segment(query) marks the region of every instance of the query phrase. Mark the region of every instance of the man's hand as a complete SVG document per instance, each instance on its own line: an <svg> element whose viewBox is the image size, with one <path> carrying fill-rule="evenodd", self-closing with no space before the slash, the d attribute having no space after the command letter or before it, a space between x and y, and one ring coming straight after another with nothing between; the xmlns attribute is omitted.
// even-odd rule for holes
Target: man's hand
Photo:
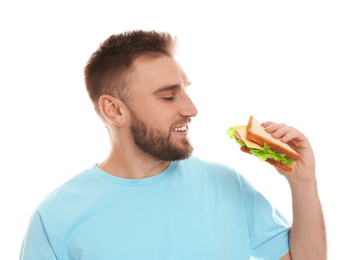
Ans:
<svg viewBox="0 0 358 260"><path fill-rule="evenodd" d="M290 185L292 195L293 221L290 234L290 254L287 254L283 259L298 259L327 260L327 244L325 223L322 209L318 194L316 177L315 172L315 160L312 148L307 138L299 131L292 127L272 122L266 122L261 124L269 134L292 147L301 157L299 161L294 162L291 166L293 170L290 174L278 169L278 171L287 178Z"/></svg>
<svg viewBox="0 0 358 260"><path fill-rule="evenodd" d="M315 159L314 154L309 141L306 136L294 128L281 123L281 124L268 121L261 124L265 129L265 131L271 134L274 138L279 139L284 143L286 143L296 151L301 157L299 161L293 163L291 166L293 170L290 174L278 169L278 172L285 176L289 181L300 180L304 181L311 180L315 179Z"/></svg>

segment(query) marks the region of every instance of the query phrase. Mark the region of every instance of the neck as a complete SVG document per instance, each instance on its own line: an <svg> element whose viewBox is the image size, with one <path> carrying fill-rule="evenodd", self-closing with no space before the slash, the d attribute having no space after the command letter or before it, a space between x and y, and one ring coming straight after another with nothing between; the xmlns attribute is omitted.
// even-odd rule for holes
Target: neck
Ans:
<svg viewBox="0 0 358 260"><path fill-rule="evenodd" d="M150 156L144 153L137 148L133 146L129 146L124 144L118 145L112 143L111 151L108 157L101 163L98 166L100 169L112 175L123 178L132 179L140 179L154 176L162 172L169 166L170 162L166 161L161 161Z"/></svg>

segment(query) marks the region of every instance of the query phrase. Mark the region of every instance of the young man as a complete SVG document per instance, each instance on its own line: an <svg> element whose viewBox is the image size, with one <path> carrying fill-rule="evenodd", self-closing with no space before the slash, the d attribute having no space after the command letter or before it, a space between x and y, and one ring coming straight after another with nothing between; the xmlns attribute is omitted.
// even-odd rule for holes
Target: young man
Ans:
<svg viewBox="0 0 358 260"><path fill-rule="evenodd" d="M108 129L111 145L111 150L107 159L76 176L49 195L34 212L24 240L20 260L56 259L60 260L79 259L109 260L120 259L186 259L247 260L251 257L262 259L326 259L326 244L324 219L317 191L314 154L307 138L294 128L271 122L262 124L268 132L292 146L301 156L301 160L293 164L294 172L288 175L283 172L292 190L293 206L293 227L238 173L224 165L203 161L191 156L193 148L187 136L191 117L197 116L197 109L185 92L190 82L183 70L173 57L177 40L165 33L133 31L109 37L91 57L85 69L86 86L96 111Z"/></svg>

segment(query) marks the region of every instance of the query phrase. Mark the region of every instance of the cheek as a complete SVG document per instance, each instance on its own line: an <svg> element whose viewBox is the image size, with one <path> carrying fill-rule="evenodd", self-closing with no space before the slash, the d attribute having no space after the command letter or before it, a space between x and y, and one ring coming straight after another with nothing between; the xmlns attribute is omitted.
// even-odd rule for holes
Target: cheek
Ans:
<svg viewBox="0 0 358 260"><path fill-rule="evenodd" d="M158 127L166 130L172 126L176 121L174 120L178 120L177 116L178 112L174 104L167 103L160 100L153 99L153 100L143 97L138 97L135 101L135 105L134 109L137 115L146 122L150 124L154 127Z"/></svg>
<svg viewBox="0 0 358 260"><path fill-rule="evenodd" d="M152 116L160 121L171 119L176 116L176 111L173 105L167 104L163 102L165 104L161 104L155 103L154 102L147 106L147 107L145 112L149 115L148 116L152 115Z"/></svg>

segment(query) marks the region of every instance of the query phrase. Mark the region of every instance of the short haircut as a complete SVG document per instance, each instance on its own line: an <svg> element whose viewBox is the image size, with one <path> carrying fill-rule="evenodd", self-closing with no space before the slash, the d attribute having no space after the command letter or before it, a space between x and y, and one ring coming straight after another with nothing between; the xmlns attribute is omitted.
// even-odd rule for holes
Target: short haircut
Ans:
<svg viewBox="0 0 358 260"><path fill-rule="evenodd" d="M86 65L84 71L86 88L90 98L98 115L103 119L99 106L99 99L102 94L107 94L120 99L129 106L130 98L130 87L127 86L128 80L128 76L133 68L133 63L136 58L144 56L154 57L163 55L172 57L175 53L177 45L177 38L170 35L169 33L152 31L135 30L126 32L119 34L113 35L106 39L91 56Z"/></svg>

